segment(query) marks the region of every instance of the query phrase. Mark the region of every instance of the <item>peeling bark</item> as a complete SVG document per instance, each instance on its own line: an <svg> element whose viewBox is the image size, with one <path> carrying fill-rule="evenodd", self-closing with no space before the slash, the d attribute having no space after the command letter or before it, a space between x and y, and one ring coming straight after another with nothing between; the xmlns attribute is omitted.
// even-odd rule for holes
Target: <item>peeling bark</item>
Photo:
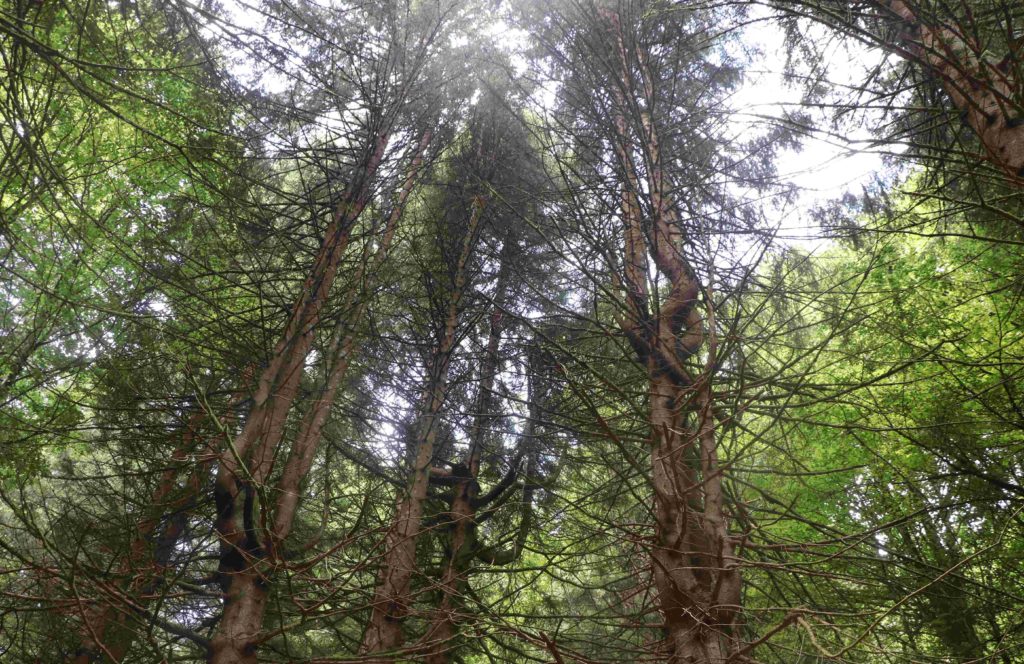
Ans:
<svg viewBox="0 0 1024 664"><path fill-rule="evenodd" d="M1013 68L992 61L973 37L966 35L947 25L936 25L920 18L912 3L901 0L883 0L882 5L899 18L905 26L907 49L901 54L918 62L937 75L954 106L960 110L963 120L977 135L990 161L1018 185L1024 184L1024 82L1015 79ZM1011 58L1017 57L1017 53L1010 53Z"/></svg>

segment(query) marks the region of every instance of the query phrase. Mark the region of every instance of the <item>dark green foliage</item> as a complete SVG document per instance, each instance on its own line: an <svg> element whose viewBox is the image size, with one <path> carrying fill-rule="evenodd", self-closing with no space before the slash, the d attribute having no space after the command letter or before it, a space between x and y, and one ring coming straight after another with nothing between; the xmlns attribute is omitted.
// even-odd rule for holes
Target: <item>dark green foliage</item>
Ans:
<svg viewBox="0 0 1024 664"><path fill-rule="evenodd" d="M401 652L395 662L425 659L449 561L460 571L448 662L663 662L663 619L652 584L653 510L649 375L622 329L628 296L623 286L622 167L614 150L616 94L628 99L642 218L651 233L650 172L662 169L679 216L682 250L701 283L700 304L714 309L715 360L703 344L685 365L710 380L726 515L744 579L736 662L1016 662L1024 658L1024 442L1024 275L1021 185L981 159L978 137L963 126L943 84L911 58L884 61L839 115L868 114L886 141L910 143L876 184L819 210L826 239L811 250L780 241L778 212L794 200L775 163L811 121L815 104L837 101L822 55L829 34L899 50L902 38L883 2L771 2L772 15L741 3L597 2L385 2L213 4L17 0L0 11L0 614L0 659L17 663L203 661L224 612L213 482L245 420L340 200L365 183L369 201L352 226L333 287L307 331L313 340L272 467L242 500L253 550L232 560L237 571L260 565L269 597L257 654L260 662L343 661L357 657L397 503L407 485L427 387L442 363L435 353L453 305L457 319L437 433ZM808 107L739 125L729 101L748 75L742 26L749 20L803 35L787 57L790 75L806 77ZM923 20L968 34L1008 77L1023 80L1017 3L913 2ZM292 531L269 556L273 510L287 456L334 363L349 362L304 483ZM605 10L615 8L632 53L643 53L651 97L622 78ZM428 139L389 253L374 257L425 132ZM453 495L470 480L477 497L466 545L454 551ZM368 147L386 136L379 169L367 176ZM495 384L481 395L495 329ZM660 157L641 141L649 125L661 132ZM652 267L646 287L662 297L669 287ZM471 479L468 464L474 439L480 449L480 471ZM335 334L351 336L350 349L330 355ZM696 453L677 461L700 471Z"/></svg>

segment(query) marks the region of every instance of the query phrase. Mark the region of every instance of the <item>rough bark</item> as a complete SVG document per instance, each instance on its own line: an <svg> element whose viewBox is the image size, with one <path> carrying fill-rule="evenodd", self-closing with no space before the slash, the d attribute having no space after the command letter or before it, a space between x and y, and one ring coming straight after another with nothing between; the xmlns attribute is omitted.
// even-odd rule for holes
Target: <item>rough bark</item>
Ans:
<svg viewBox="0 0 1024 664"><path fill-rule="evenodd" d="M439 419L448 391L448 371L455 344L461 304L468 283L467 268L476 243L478 225L486 202L485 197L477 197L473 203L468 226L455 268L443 332L435 349L423 397L423 405L417 426L415 451L405 496L399 502L392 525L385 540L384 558L374 593L371 616L362 641L361 653L370 655L388 652L399 648L403 642L402 623L412 603L411 581L416 568L415 552L422 514L430 479Z"/></svg>
<svg viewBox="0 0 1024 664"><path fill-rule="evenodd" d="M662 166L658 124L648 111L655 107L653 83L642 51L628 43L617 14L603 10L617 53L618 84L611 90L614 102L613 141L622 182L621 215L624 225L624 269L620 282L625 291L627 312L620 324L647 370L655 535L651 561L657 599L664 621L666 661L679 664L724 663L737 648L736 630L740 595L740 579L732 541L728 535L715 436L711 384L715 363L714 324L710 293L705 294L701 316L701 284L683 252L685 238ZM669 286L666 295L657 300L648 287L648 255ZM709 356L703 368L694 366L695 355L703 348ZM640 197L645 195L649 218L641 218ZM640 163L646 186L641 187Z"/></svg>
<svg viewBox="0 0 1024 664"><path fill-rule="evenodd" d="M348 369L357 325L365 310L364 279L374 275L389 251L396 227L418 174L431 134L427 131L416 149L406 178L384 229L370 269L370 244L366 245L358 274L349 292L347 319L338 322L327 354L333 359L324 388L304 416L275 491L274 511L269 532L255 533L252 499L253 493L264 484L281 441L284 420L295 396L302 365L309 350L312 329L328 288L319 288L315 295L320 301L303 303L304 294L296 305L293 316L306 318L307 322L294 328L304 330L302 343L295 342L290 358L280 365L295 375L286 375L272 408L263 412L264 422L248 469L236 462L244 453L236 448L228 451L238 470L249 473L250 477L230 477L231 486L237 493L229 507L234 521L220 534L230 533L229 548L222 552L221 574L226 574L224 612L211 645L210 661L216 664L254 663L274 569L281 564L281 545L291 531L302 481L312 465L332 403ZM334 219L350 227L367 202L369 181L380 162L386 138L383 134L367 166L370 171L363 178L363 191L354 204L342 202ZM334 277L337 259L318 261L312 274L324 265L322 280ZM344 252L348 231L333 249ZM243 496L242 515L237 515L239 498ZM288 352L287 343L281 349Z"/></svg>
<svg viewBox="0 0 1024 664"><path fill-rule="evenodd" d="M1012 51L1006 61L994 62L973 36L964 33L947 24L938 25L919 17L913 3L902 0L882 0L882 5L901 19L905 27L907 49L902 52L937 75L954 106L959 110L964 121L978 137L989 159L1019 186L1024 184L1024 81L1015 80L1016 69L1010 65L1019 55ZM1011 43L1010 48L1016 50L1017 46Z"/></svg>

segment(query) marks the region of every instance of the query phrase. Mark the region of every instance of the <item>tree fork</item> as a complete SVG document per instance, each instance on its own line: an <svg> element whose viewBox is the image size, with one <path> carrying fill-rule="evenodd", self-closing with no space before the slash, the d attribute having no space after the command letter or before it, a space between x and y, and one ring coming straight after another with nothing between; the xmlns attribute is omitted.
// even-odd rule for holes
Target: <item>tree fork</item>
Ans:
<svg viewBox="0 0 1024 664"><path fill-rule="evenodd" d="M479 223L488 198L484 196L475 196L467 230L456 266L443 334L434 352L431 370L424 391L424 407L419 419L416 443L416 453L410 473L407 494L399 502L392 526L386 537L384 557L374 594L370 620L365 631L360 652L366 656L396 650L403 642L402 624L411 604L410 587L415 567L415 550L432 469L432 460L437 434L437 421L446 398L448 386L447 374L455 344L460 305L468 283L466 271L477 240Z"/></svg>
<svg viewBox="0 0 1024 664"><path fill-rule="evenodd" d="M382 233L380 243L371 257L370 242L366 243L356 276L347 292L348 308L346 319L339 321L334 331L328 352L332 361L326 382L320 393L304 416L275 491L277 496L270 532L262 533L261 555L273 565L281 563L281 546L291 531L298 503L301 484L312 465L334 397L347 372L356 338L356 327L364 314L367 303L365 280L376 274L388 255L397 225L405 208L405 204L417 180L422 161L433 134L428 130L423 135L413 154L406 178L397 196ZM269 595L272 570L264 570L259 559L249 561L232 575L226 592L224 613L211 644L211 662L254 662ZM256 480L262 481L269 469L269 463L264 462L265 470Z"/></svg>

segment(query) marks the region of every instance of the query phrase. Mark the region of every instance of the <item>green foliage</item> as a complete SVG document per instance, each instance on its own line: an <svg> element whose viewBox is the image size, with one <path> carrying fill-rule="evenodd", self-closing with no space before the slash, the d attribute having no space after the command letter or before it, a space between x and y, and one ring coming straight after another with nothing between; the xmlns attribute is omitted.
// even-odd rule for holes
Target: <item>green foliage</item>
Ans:
<svg viewBox="0 0 1024 664"><path fill-rule="evenodd" d="M925 165L836 212L835 236L813 252L779 244L765 199L789 194L773 184L777 153L792 145L796 115L766 131L736 132L726 102L744 80L740 23L755 15L742 6L530 2L508 9L487 3L259 3L259 26L245 29L227 9L173 2L16 2L0 14L0 402L0 656L13 662L110 661L89 640L126 647L123 662L202 661L223 617L213 482L259 391L260 370L294 341L282 335L310 273L344 195L362 182L366 146L388 137L366 206L339 251L335 284L305 333L314 338L265 480L251 497L252 565L260 569L269 598L259 644L259 661L335 661L357 657L385 550L406 487L419 418L441 365L447 385L437 421L436 476L464 462L478 421L486 424L476 482L491 502L477 505L464 550L453 553L453 481L429 487L404 622L408 661L421 659L441 605L444 568L454 557L462 574L452 611L456 637L446 645L454 662L663 661L664 616L652 582L655 530L650 419L651 367L624 336L622 158L636 159L643 224L652 219L651 178L665 176L679 215L680 248L700 281L706 341L685 365L710 386L719 469L704 470L692 445L677 463L724 477L726 517L742 569L744 622L735 644L761 662L1012 662L1020 660L1024 489L1024 337L1020 187L977 163L971 136L952 128L936 87L913 72L912 112L888 108L904 130L928 115L911 153ZM303 485L292 534L277 543L269 519L300 424L338 361L349 363ZM1014 45L1019 9L994 0L980 4L919 3L928 15L975 28L986 52ZM825 2L783 3L793 29L809 16L870 39L887 40L887 22ZM605 10L614 6L649 75L650 97L621 75ZM372 261L425 130L432 136L387 256ZM638 146L624 158L612 148L617 93L624 97ZM435 356L467 255L450 357ZM490 331L501 326L490 402L480 399ZM533 41L511 56L493 33L518 24ZM649 268L650 303L664 304L669 284ZM693 388L676 403L688 428L697 420ZM641 141L652 126L664 134L660 157ZM900 80L888 68L874 79L888 91ZM705 518L699 498L687 497L694 519ZM337 333L353 341L332 356Z"/></svg>

